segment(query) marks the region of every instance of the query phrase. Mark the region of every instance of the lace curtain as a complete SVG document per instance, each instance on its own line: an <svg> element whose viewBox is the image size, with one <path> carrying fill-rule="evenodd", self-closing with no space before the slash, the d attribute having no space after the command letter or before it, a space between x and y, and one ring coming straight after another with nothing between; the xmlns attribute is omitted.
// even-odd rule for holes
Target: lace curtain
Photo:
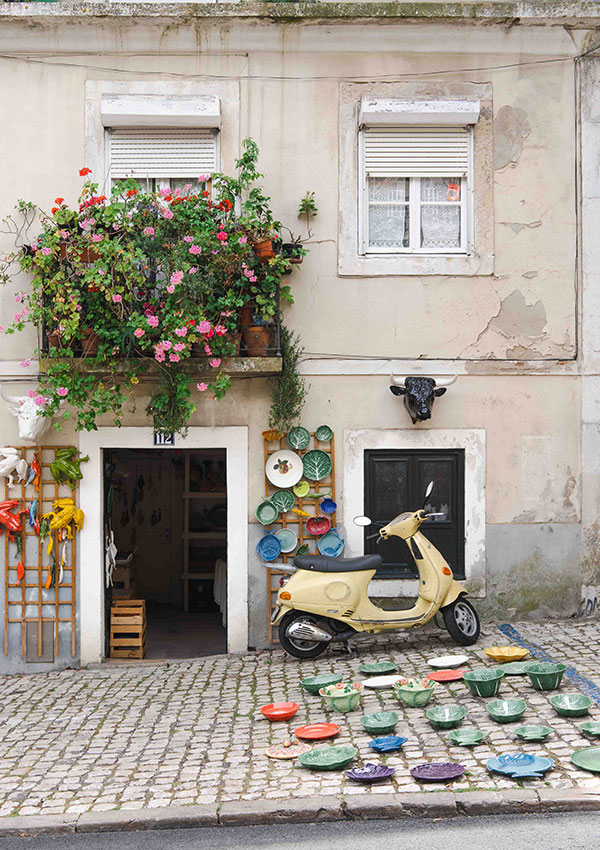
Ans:
<svg viewBox="0 0 600 850"><path fill-rule="evenodd" d="M408 180L404 178L370 178L369 183L369 247L407 247L409 243L409 224L408 195L409 187Z"/></svg>
<svg viewBox="0 0 600 850"><path fill-rule="evenodd" d="M459 248L461 243L460 178L421 178L421 248ZM447 203L438 206L433 204L440 201Z"/></svg>

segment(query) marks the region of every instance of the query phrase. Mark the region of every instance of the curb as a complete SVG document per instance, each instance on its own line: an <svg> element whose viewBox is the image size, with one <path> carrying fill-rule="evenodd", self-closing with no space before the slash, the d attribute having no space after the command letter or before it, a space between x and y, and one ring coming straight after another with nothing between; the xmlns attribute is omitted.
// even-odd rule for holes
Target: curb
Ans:
<svg viewBox="0 0 600 850"><path fill-rule="evenodd" d="M234 801L211 805L181 806L135 810L119 810L78 814L17 816L0 820L0 839L38 835L152 830L346 821L359 821L410 818L444 818L520 814L534 814L585 811L600 811L600 792L577 789L564 790L545 788L538 791L516 788L501 791L431 792L414 792L366 797L361 795L341 797L330 796L295 798L284 800Z"/></svg>

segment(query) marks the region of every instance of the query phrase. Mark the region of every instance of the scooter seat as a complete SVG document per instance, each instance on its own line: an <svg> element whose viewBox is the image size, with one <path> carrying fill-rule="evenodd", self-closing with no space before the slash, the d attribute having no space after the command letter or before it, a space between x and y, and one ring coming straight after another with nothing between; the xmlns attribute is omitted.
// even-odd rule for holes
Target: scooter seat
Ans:
<svg viewBox="0 0 600 850"><path fill-rule="evenodd" d="M347 572L373 570L380 568L382 565L382 555L375 554L346 559L329 557L316 554L294 556L293 563L298 569L322 572Z"/></svg>

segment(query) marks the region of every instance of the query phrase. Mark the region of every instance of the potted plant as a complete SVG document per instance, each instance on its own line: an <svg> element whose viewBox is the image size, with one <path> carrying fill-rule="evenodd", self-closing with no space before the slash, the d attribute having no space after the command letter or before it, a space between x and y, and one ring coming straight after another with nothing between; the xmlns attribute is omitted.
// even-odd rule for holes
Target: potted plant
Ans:
<svg viewBox="0 0 600 850"><path fill-rule="evenodd" d="M184 432L195 406L192 393L208 393L217 400L225 395L231 383L224 367L226 359L239 353L242 335L251 357L267 353L280 300L293 302L290 287L280 281L288 263L278 254L261 263L253 247L279 231L267 198L256 185L258 148L252 140L246 139L235 176L212 174L212 191L193 192L191 188L145 192L134 180L119 181L109 197L100 194L86 167L79 172L86 179L77 205L72 209L59 197L49 214L27 201L16 206L23 223L10 216L4 221L15 236L16 248L0 269L0 282L9 282L14 271L30 273L31 289L18 295L21 305L6 333L21 331L28 323L45 331L49 349L39 387L45 401L42 415L55 416L61 404L64 418L76 413L76 429L95 430L98 417L110 412L119 425L126 405L135 403L135 387L151 368L161 378L146 407L158 432ZM203 357L211 377L197 382L191 379L185 362L192 356ZM35 239L24 239L34 222L40 222L41 231ZM78 363L83 356L89 362L84 370Z"/></svg>

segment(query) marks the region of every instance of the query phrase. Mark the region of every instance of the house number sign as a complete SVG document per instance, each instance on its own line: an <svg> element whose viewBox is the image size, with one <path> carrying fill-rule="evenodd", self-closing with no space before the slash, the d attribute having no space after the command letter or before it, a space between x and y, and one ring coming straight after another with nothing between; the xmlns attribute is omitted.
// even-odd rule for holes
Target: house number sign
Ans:
<svg viewBox="0 0 600 850"><path fill-rule="evenodd" d="M168 434L159 433L155 431L154 434L154 446L175 446L175 437L174 433Z"/></svg>

